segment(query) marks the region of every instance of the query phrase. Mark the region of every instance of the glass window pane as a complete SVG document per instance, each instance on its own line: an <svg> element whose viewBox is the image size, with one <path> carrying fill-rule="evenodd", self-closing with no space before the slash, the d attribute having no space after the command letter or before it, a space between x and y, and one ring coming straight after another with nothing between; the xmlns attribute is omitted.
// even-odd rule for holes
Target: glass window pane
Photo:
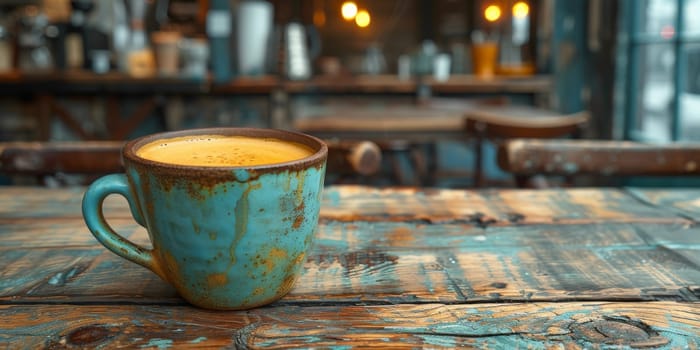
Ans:
<svg viewBox="0 0 700 350"><path fill-rule="evenodd" d="M686 65L685 85L680 95L680 104L681 138L687 140L700 141L700 44L688 45L684 52Z"/></svg>
<svg viewBox="0 0 700 350"><path fill-rule="evenodd" d="M685 34L700 35L700 21L698 21L697 17L700 12L700 0L686 0L683 13L684 17L684 24Z"/></svg>
<svg viewBox="0 0 700 350"><path fill-rule="evenodd" d="M644 137L656 141L671 141L672 104L674 91L674 67L675 63L673 45L669 44L640 45L639 86L641 87L637 90L636 102L635 129L643 133Z"/></svg>
<svg viewBox="0 0 700 350"><path fill-rule="evenodd" d="M673 38L676 32L677 1L673 0L645 0L641 2L641 14L642 14L640 30L644 33L649 34L659 35L664 38L669 39Z"/></svg>

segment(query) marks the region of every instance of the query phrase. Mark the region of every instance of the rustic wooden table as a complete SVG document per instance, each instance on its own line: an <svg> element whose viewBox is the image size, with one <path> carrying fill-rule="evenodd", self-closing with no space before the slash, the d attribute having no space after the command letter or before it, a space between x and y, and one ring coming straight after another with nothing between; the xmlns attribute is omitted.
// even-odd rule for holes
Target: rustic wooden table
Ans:
<svg viewBox="0 0 700 350"><path fill-rule="evenodd" d="M215 312L192 307L179 298L171 287L147 270L119 258L98 244L85 227L79 209L83 189L42 189L12 187L0 189L0 348L126 347L131 348L203 347L282 348L410 347L449 348L461 347L574 349L583 348L629 347L700 349L700 194L700 190L585 189L536 191L500 190L375 189L363 187L329 187L325 191L321 222L315 246L293 291L279 302L258 309L236 312ZM108 198L105 211L113 226L138 243L147 243L146 231L132 220L122 197Z"/></svg>

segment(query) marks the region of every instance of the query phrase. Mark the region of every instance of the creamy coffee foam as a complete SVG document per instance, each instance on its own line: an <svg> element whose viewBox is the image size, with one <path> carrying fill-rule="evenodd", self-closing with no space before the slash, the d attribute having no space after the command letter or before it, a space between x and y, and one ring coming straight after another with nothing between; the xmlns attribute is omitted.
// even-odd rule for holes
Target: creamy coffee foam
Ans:
<svg viewBox="0 0 700 350"><path fill-rule="evenodd" d="M302 144L273 138L259 138L243 136L203 135L196 135L157 140L139 148L136 153L139 157L160 162L180 165L221 167L262 165L279 163L306 158L314 153L312 149Z"/></svg>

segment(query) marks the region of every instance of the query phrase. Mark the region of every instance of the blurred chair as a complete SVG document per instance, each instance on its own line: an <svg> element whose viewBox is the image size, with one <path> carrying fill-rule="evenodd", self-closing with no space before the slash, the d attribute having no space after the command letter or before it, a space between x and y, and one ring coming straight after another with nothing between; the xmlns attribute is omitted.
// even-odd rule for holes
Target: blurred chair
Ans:
<svg viewBox="0 0 700 350"><path fill-rule="evenodd" d="M125 142L119 141L79 141L75 142L0 142L0 174L12 176L32 176L41 184L53 187L71 185L85 185L98 177L106 174L123 172L121 149ZM381 154L377 145L367 141L344 141L328 140L329 150L327 172L338 176L353 175L371 175L377 171L381 162Z"/></svg>
<svg viewBox="0 0 700 350"><path fill-rule="evenodd" d="M430 172L436 165L432 162L437 159L436 140L463 139L463 121L461 111L443 110L430 107L405 104L385 107L333 105L327 108L328 110L313 116L295 119L293 125L296 130L326 139L338 138L344 140L369 140L379 146L383 157L391 168L388 178L392 185L403 185L422 186L430 183Z"/></svg>
<svg viewBox="0 0 700 350"><path fill-rule="evenodd" d="M500 144L498 155L499 166L504 170L513 174L519 187L549 187L547 176L569 177L583 175L592 175L600 177L627 176L677 176L700 175L700 144L648 144L626 141L514 139Z"/></svg>
<svg viewBox="0 0 700 350"><path fill-rule="evenodd" d="M293 122L294 129L324 138L359 139L371 140L381 148L383 158L391 169L387 177L395 185L430 186L435 185L439 170L438 157L438 143L445 141L465 142L466 138L464 134L464 114L468 111L477 110L487 107L506 105L509 101L506 97L470 98L433 98L417 103L383 103L379 105L358 103L353 105L338 103L330 104L309 113L304 117L296 118Z"/></svg>
<svg viewBox="0 0 700 350"><path fill-rule="evenodd" d="M497 145L503 141L514 138L524 138L551 139L569 136L578 137L580 133L590 118L589 113L585 111L572 114L559 114L552 111L525 106L518 106L511 105L498 107L488 107L470 110L465 114L467 134L475 138L474 178L474 187L482 187L484 183L484 140L494 141Z"/></svg>

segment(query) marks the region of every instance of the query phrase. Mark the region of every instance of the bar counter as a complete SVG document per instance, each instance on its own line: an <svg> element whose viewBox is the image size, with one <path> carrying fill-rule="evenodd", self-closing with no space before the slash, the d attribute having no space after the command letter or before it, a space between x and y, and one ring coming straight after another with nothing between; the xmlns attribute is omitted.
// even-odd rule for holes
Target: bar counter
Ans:
<svg viewBox="0 0 700 350"><path fill-rule="evenodd" d="M103 93L137 94L148 93L175 94L268 94L277 90L293 93L369 93L384 94L389 93L416 94L420 85L429 87L436 93L511 93L536 94L550 93L552 87L551 79L548 75L528 76L501 76L490 79L481 79L472 75L454 75L450 80L441 82L428 78L418 78L403 80L393 75L366 76L368 75L317 76L309 80L299 81L289 81L276 76L269 75L257 77L238 77L229 82L217 83L207 76L200 79L169 77L134 78L115 72L100 74L77 70L68 72L24 73L19 71L0 73L0 95L11 95L22 93L49 92L58 94Z"/></svg>

